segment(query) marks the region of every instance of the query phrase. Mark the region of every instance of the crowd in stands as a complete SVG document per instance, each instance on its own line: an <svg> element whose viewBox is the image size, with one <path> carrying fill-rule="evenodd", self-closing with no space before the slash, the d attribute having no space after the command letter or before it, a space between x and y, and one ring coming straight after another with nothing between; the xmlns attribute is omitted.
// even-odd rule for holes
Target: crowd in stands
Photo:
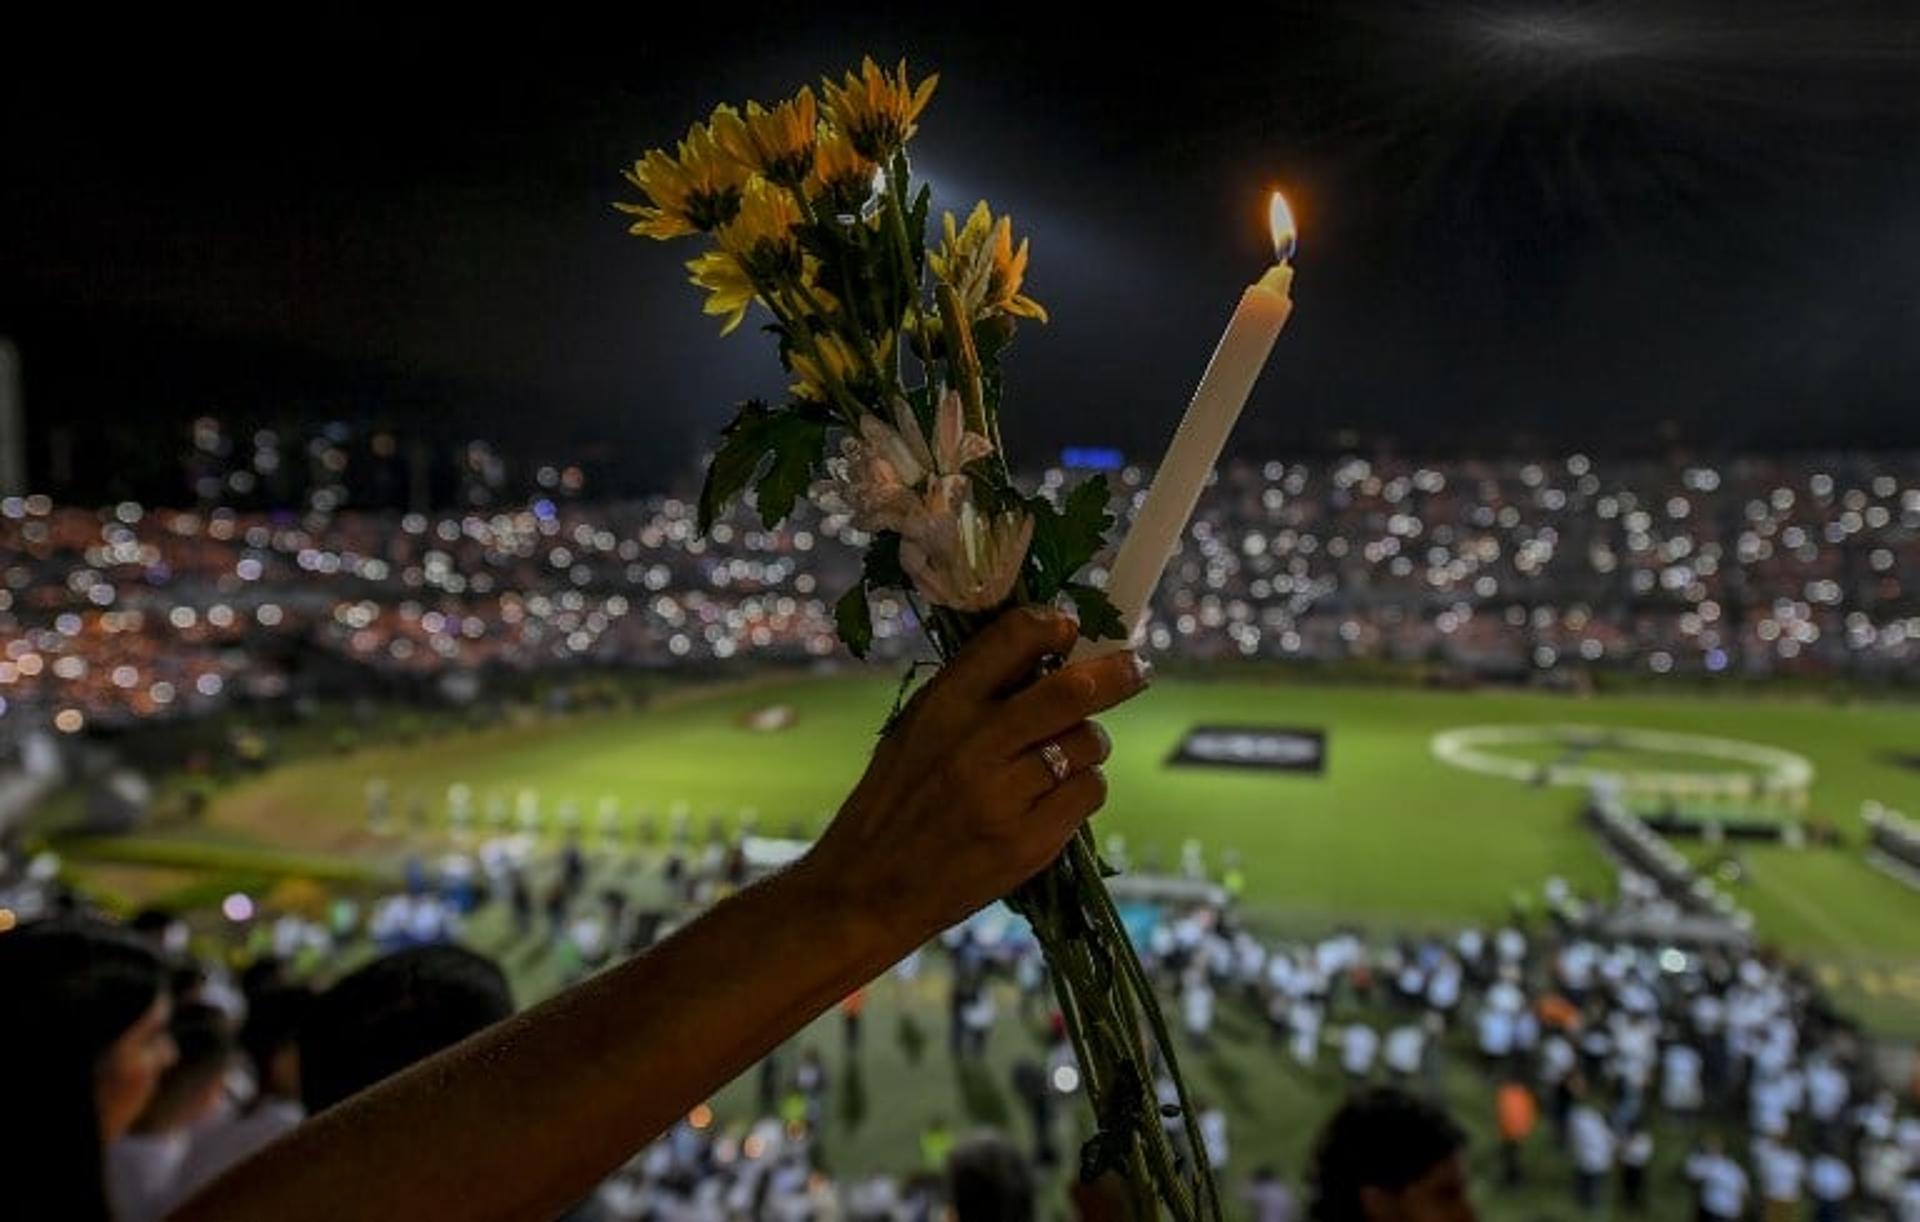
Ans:
<svg viewBox="0 0 1920 1222"><path fill-rule="evenodd" d="M1184 658L1431 661L1476 674L1556 676L1604 666L1653 673L1902 675L1920 658L1920 455L1828 455L1707 462L1598 461L1576 455L1548 460L1420 462L1383 457L1230 464L1204 498L1148 627L1154 649ZM845 516L804 503L780 529L764 530L744 508L702 538L693 502L668 496L610 503L559 487L513 506L427 516L327 506L286 513L226 508L69 507L36 495L0 503L0 705L71 731L296 689L312 653L399 678L575 664L662 666L744 658L810 660L836 653L831 604L854 579L860 539ZM1149 472L1130 467L1111 474L1122 526L1143 497ZM878 648L896 653L911 646L903 606L882 601ZM1048 470L1034 482L1054 492L1083 473Z"/></svg>
<svg viewBox="0 0 1920 1222"><path fill-rule="evenodd" d="M1275 1169L1261 1131L1230 1132L1227 1111L1197 1099L1199 1130L1220 1183L1261 1222L1396 1216L1331 1210L1342 1175L1403 1191L1466 1192L1460 1169L1428 1177L1465 1139L1438 1110L1476 1108L1499 1142L1496 1194L1550 1184L1571 1210L1596 1215L1688 1194L1700 1219L1920 1218L1920 1121L1911 1098L1888 1087L1867 1043L1793 963L1746 947L1612 940L1600 933L1619 905L1663 905L1657 891L1630 874L1604 906L1553 882L1505 922L1383 942L1346 929L1303 941L1269 937L1243 924L1230 900L1150 904L1128 918L1171 1021L1198 1054L1219 1038L1218 1019L1231 1007L1301 1083L1341 1084L1349 1097L1306 1167ZM675 841L655 853L571 840L551 855L530 835L467 837L456 851L410 868L404 889L361 906L338 900L324 921L228 907L219 920L253 930L240 954L192 958L185 920L150 912L117 929L78 915L55 870L31 863L0 875L0 975L12 1004L0 1005L0 1057L21 1087L0 1110L9 1149L34 1151L57 1138L60 1126L16 1102L41 1092L88 1091L86 1123L111 1133L97 1168L115 1219L151 1219L306 1116L512 1012L508 982L495 962L457 943L464 916L497 904L520 944L556 955L568 980L649 945L689 912L747 881L740 844ZM755 1116L721 1119L703 1105L637 1156L572 1216L605 1219L933 1219L970 1192L997 1203L957 1217L1035 1217L1034 1195L1066 1166L1079 1078L1035 947L1017 920L996 905L892 969L903 979L931 973L949 990L949 1056L982 1059L991 1040L1020 1044L1011 1082L1025 1118L1015 1133L966 1135L937 1124L921 1135L922 1166L834 1178L821 1169L828 1073L815 1049L789 1046L762 1062ZM596 855L638 863L668 900L664 911L633 904L596 869ZM1404 1166L1377 1150L1355 1162L1353 1144L1377 1146L1394 1124L1420 1155ZM847 1058L860 1056L864 993L838 1007ZM86 1057L90 1074L53 1080L61 1050ZM1463 1103L1457 1081L1470 1067L1481 1094ZM1177 1098L1166 1078L1156 1088L1170 1112ZM1166 1122L1177 1145L1186 1140L1176 1112Z"/></svg>

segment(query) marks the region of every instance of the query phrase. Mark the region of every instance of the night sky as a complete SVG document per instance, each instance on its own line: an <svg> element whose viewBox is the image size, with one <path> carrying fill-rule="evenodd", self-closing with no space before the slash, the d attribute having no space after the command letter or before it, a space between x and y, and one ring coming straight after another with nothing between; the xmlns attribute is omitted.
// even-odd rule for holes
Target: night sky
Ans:
<svg viewBox="0 0 1920 1222"><path fill-rule="evenodd" d="M546 458L588 454L636 488L686 472L732 400L781 386L766 342L745 331L722 342L678 268L694 248L630 239L610 201L630 195L618 171L721 100L770 99L870 51L943 74L915 147L917 168L955 210L984 194L1035 242L1029 285L1055 322L1025 331L1010 364L1009 440L1017 459L1042 460L1063 443L1110 444L1147 455L1164 440L1238 291L1265 266L1264 191L1284 185L1301 220L1295 315L1238 436L1250 455L1360 442L1414 451L1899 446L1920 444L1920 17L1912 5L1615 3L1275 5L1257 20L1214 6L1158 6L1163 23L988 17L974 7L924 16L757 16L737 5L699 34L575 28L466 46L383 32L226 49L156 45L102 56L76 41L13 48L0 87L0 331L20 344L34 445L58 422L80 430L86 463L178 437L195 414L279 423L335 417L443 439L481 435Z"/></svg>

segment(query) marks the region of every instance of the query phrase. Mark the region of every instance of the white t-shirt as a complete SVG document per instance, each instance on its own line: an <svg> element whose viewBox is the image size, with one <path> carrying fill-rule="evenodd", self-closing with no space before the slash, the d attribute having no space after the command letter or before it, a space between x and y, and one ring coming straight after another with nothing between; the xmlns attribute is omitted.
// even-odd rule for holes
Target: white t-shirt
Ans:
<svg viewBox="0 0 1920 1222"><path fill-rule="evenodd" d="M1557 1034L1548 1037L1542 1044L1540 1070L1542 1081L1550 1085L1555 1085L1565 1080L1575 1067L1577 1058L1570 1041Z"/></svg>
<svg viewBox="0 0 1920 1222"><path fill-rule="evenodd" d="M1687 1044L1674 1044L1667 1047L1662 1055L1661 1097L1664 1108L1675 1111L1691 1111L1700 1108L1703 1098L1702 1075L1702 1058L1698 1050Z"/></svg>
<svg viewBox="0 0 1920 1222"><path fill-rule="evenodd" d="M1813 1118L1825 1122L1837 1119L1844 1110L1849 1100L1850 1088L1846 1074L1829 1061L1816 1061L1806 1070L1806 1080L1809 1111Z"/></svg>
<svg viewBox="0 0 1920 1222"><path fill-rule="evenodd" d="M1583 1103L1574 1109L1569 1118L1569 1140L1573 1161L1578 1169L1587 1174L1603 1174L1613 1167L1616 1141L1613 1132L1597 1109Z"/></svg>
<svg viewBox="0 0 1920 1222"><path fill-rule="evenodd" d="M1200 1113L1197 1123L1208 1159L1213 1169L1217 1171L1228 1166L1229 1152L1226 1115L1217 1108L1208 1108Z"/></svg>
<svg viewBox="0 0 1920 1222"><path fill-rule="evenodd" d="M1621 1144L1620 1157L1621 1165L1633 1167L1645 1167L1651 1162L1654 1151L1654 1140L1650 1132L1643 1129L1634 1132Z"/></svg>
<svg viewBox="0 0 1920 1222"><path fill-rule="evenodd" d="M1371 1027L1357 1023L1347 1026L1342 1035L1342 1067L1349 1074L1360 1076L1370 1074L1381 1038Z"/></svg>
<svg viewBox="0 0 1920 1222"><path fill-rule="evenodd" d="M1770 1201L1799 1201L1806 1177L1806 1165L1804 1157L1792 1148L1772 1142L1761 1142L1756 1144L1755 1159L1762 1194Z"/></svg>
<svg viewBox="0 0 1920 1222"><path fill-rule="evenodd" d="M1191 1034L1204 1035L1209 1032L1213 1021L1214 997L1212 989L1203 983L1194 983L1182 993L1182 1008L1186 1028Z"/></svg>
<svg viewBox="0 0 1920 1222"><path fill-rule="evenodd" d="M1694 1026L1699 1032L1709 1035L1719 1033L1725 1019L1725 1005L1716 995L1702 992L1694 999L1690 1007L1690 1016Z"/></svg>
<svg viewBox="0 0 1920 1222"><path fill-rule="evenodd" d="M1854 1174L1845 1161L1830 1154L1819 1154L1812 1162L1809 1178L1811 1193L1816 1200L1831 1202L1843 1201L1852 1195L1854 1188Z"/></svg>
<svg viewBox="0 0 1920 1222"><path fill-rule="evenodd" d="M1559 973L1562 981L1567 988L1584 991L1592 986L1597 965L1597 950L1588 943L1576 942L1565 948L1560 956Z"/></svg>
<svg viewBox="0 0 1920 1222"><path fill-rule="evenodd" d="M1751 1085L1749 1096L1750 1127L1758 1134L1769 1136L1780 1136L1788 1130L1796 1099L1795 1085L1788 1075L1758 1080Z"/></svg>
<svg viewBox="0 0 1920 1222"><path fill-rule="evenodd" d="M1404 1024L1390 1030L1385 1041L1383 1058L1389 1070L1402 1075L1412 1075L1418 1072L1422 1062L1426 1040L1425 1032L1416 1024Z"/></svg>
<svg viewBox="0 0 1920 1222"><path fill-rule="evenodd" d="M1505 927L1496 936L1496 947L1499 958L1505 963L1517 963L1524 959L1527 951L1527 942L1525 936L1517 928Z"/></svg>
<svg viewBox="0 0 1920 1222"><path fill-rule="evenodd" d="M1495 1058L1507 1056L1512 1052L1515 1035L1515 1023L1512 1013L1488 1004L1481 1011L1478 1018L1478 1040L1480 1049L1485 1055Z"/></svg>
<svg viewBox="0 0 1920 1222"><path fill-rule="evenodd" d="M1744 1214L1750 1187L1748 1176L1741 1166L1726 1155L1712 1155L1700 1160L1696 1174L1701 1190L1701 1202L1704 1212L1715 1218L1738 1219Z"/></svg>

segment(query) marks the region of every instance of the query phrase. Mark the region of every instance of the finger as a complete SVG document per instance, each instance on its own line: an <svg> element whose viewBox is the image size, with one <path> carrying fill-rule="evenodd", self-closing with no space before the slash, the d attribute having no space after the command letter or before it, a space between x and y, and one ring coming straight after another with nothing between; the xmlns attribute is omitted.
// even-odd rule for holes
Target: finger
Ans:
<svg viewBox="0 0 1920 1222"><path fill-rule="evenodd" d="M991 718L986 729L988 750L1008 759L1060 734L1084 720L1131 697L1145 687L1151 671L1143 659L1129 652L1121 652L1068 666L1035 682L1009 699Z"/></svg>
<svg viewBox="0 0 1920 1222"><path fill-rule="evenodd" d="M1046 657L1067 653L1078 635L1077 622L1059 610L1035 606L1015 608L1002 614L962 649L933 682L929 699L955 708L975 705L1031 681Z"/></svg>
<svg viewBox="0 0 1920 1222"><path fill-rule="evenodd" d="M1049 847L1056 852L1082 823L1103 806L1109 791L1103 770L1095 765L1075 774L1034 804L1029 817L1038 828L1044 828L1052 839Z"/></svg>
<svg viewBox="0 0 1920 1222"><path fill-rule="evenodd" d="M1111 742L1105 730L1095 722L1084 722L1063 734L1024 753L1013 761L1014 783L1020 787L1020 796L1031 802L1036 801L1078 773L1106 761L1111 753ZM1048 743L1058 746L1063 758L1062 773L1058 778L1044 755Z"/></svg>

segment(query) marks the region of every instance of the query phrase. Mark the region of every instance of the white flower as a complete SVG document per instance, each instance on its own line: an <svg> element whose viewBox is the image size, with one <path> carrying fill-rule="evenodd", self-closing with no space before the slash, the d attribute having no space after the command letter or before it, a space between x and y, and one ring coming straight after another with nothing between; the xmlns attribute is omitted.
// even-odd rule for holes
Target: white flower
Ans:
<svg viewBox="0 0 1920 1222"><path fill-rule="evenodd" d="M961 501L956 512L943 496L937 509L929 502L928 529L919 536L902 538L901 562L921 593L935 604L963 611L988 611L1005 601L1019 575L1032 536L1033 519L1026 513L1008 512L989 518L981 516L970 501Z"/></svg>
<svg viewBox="0 0 1920 1222"><path fill-rule="evenodd" d="M986 436L966 430L960 396L950 391L939 400L931 444L909 403L896 400L891 425L875 414L862 417L858 436L842 441L843 471L830 492L852 512L854 526L865 532L894 531L902 537L901 561L918 590L934 604L964 611L990 610L1005 600L1020 572L1034 525L1029 515L1014 512L983 519L972 502L972 485L964 467L994 452Z"/></svg>

